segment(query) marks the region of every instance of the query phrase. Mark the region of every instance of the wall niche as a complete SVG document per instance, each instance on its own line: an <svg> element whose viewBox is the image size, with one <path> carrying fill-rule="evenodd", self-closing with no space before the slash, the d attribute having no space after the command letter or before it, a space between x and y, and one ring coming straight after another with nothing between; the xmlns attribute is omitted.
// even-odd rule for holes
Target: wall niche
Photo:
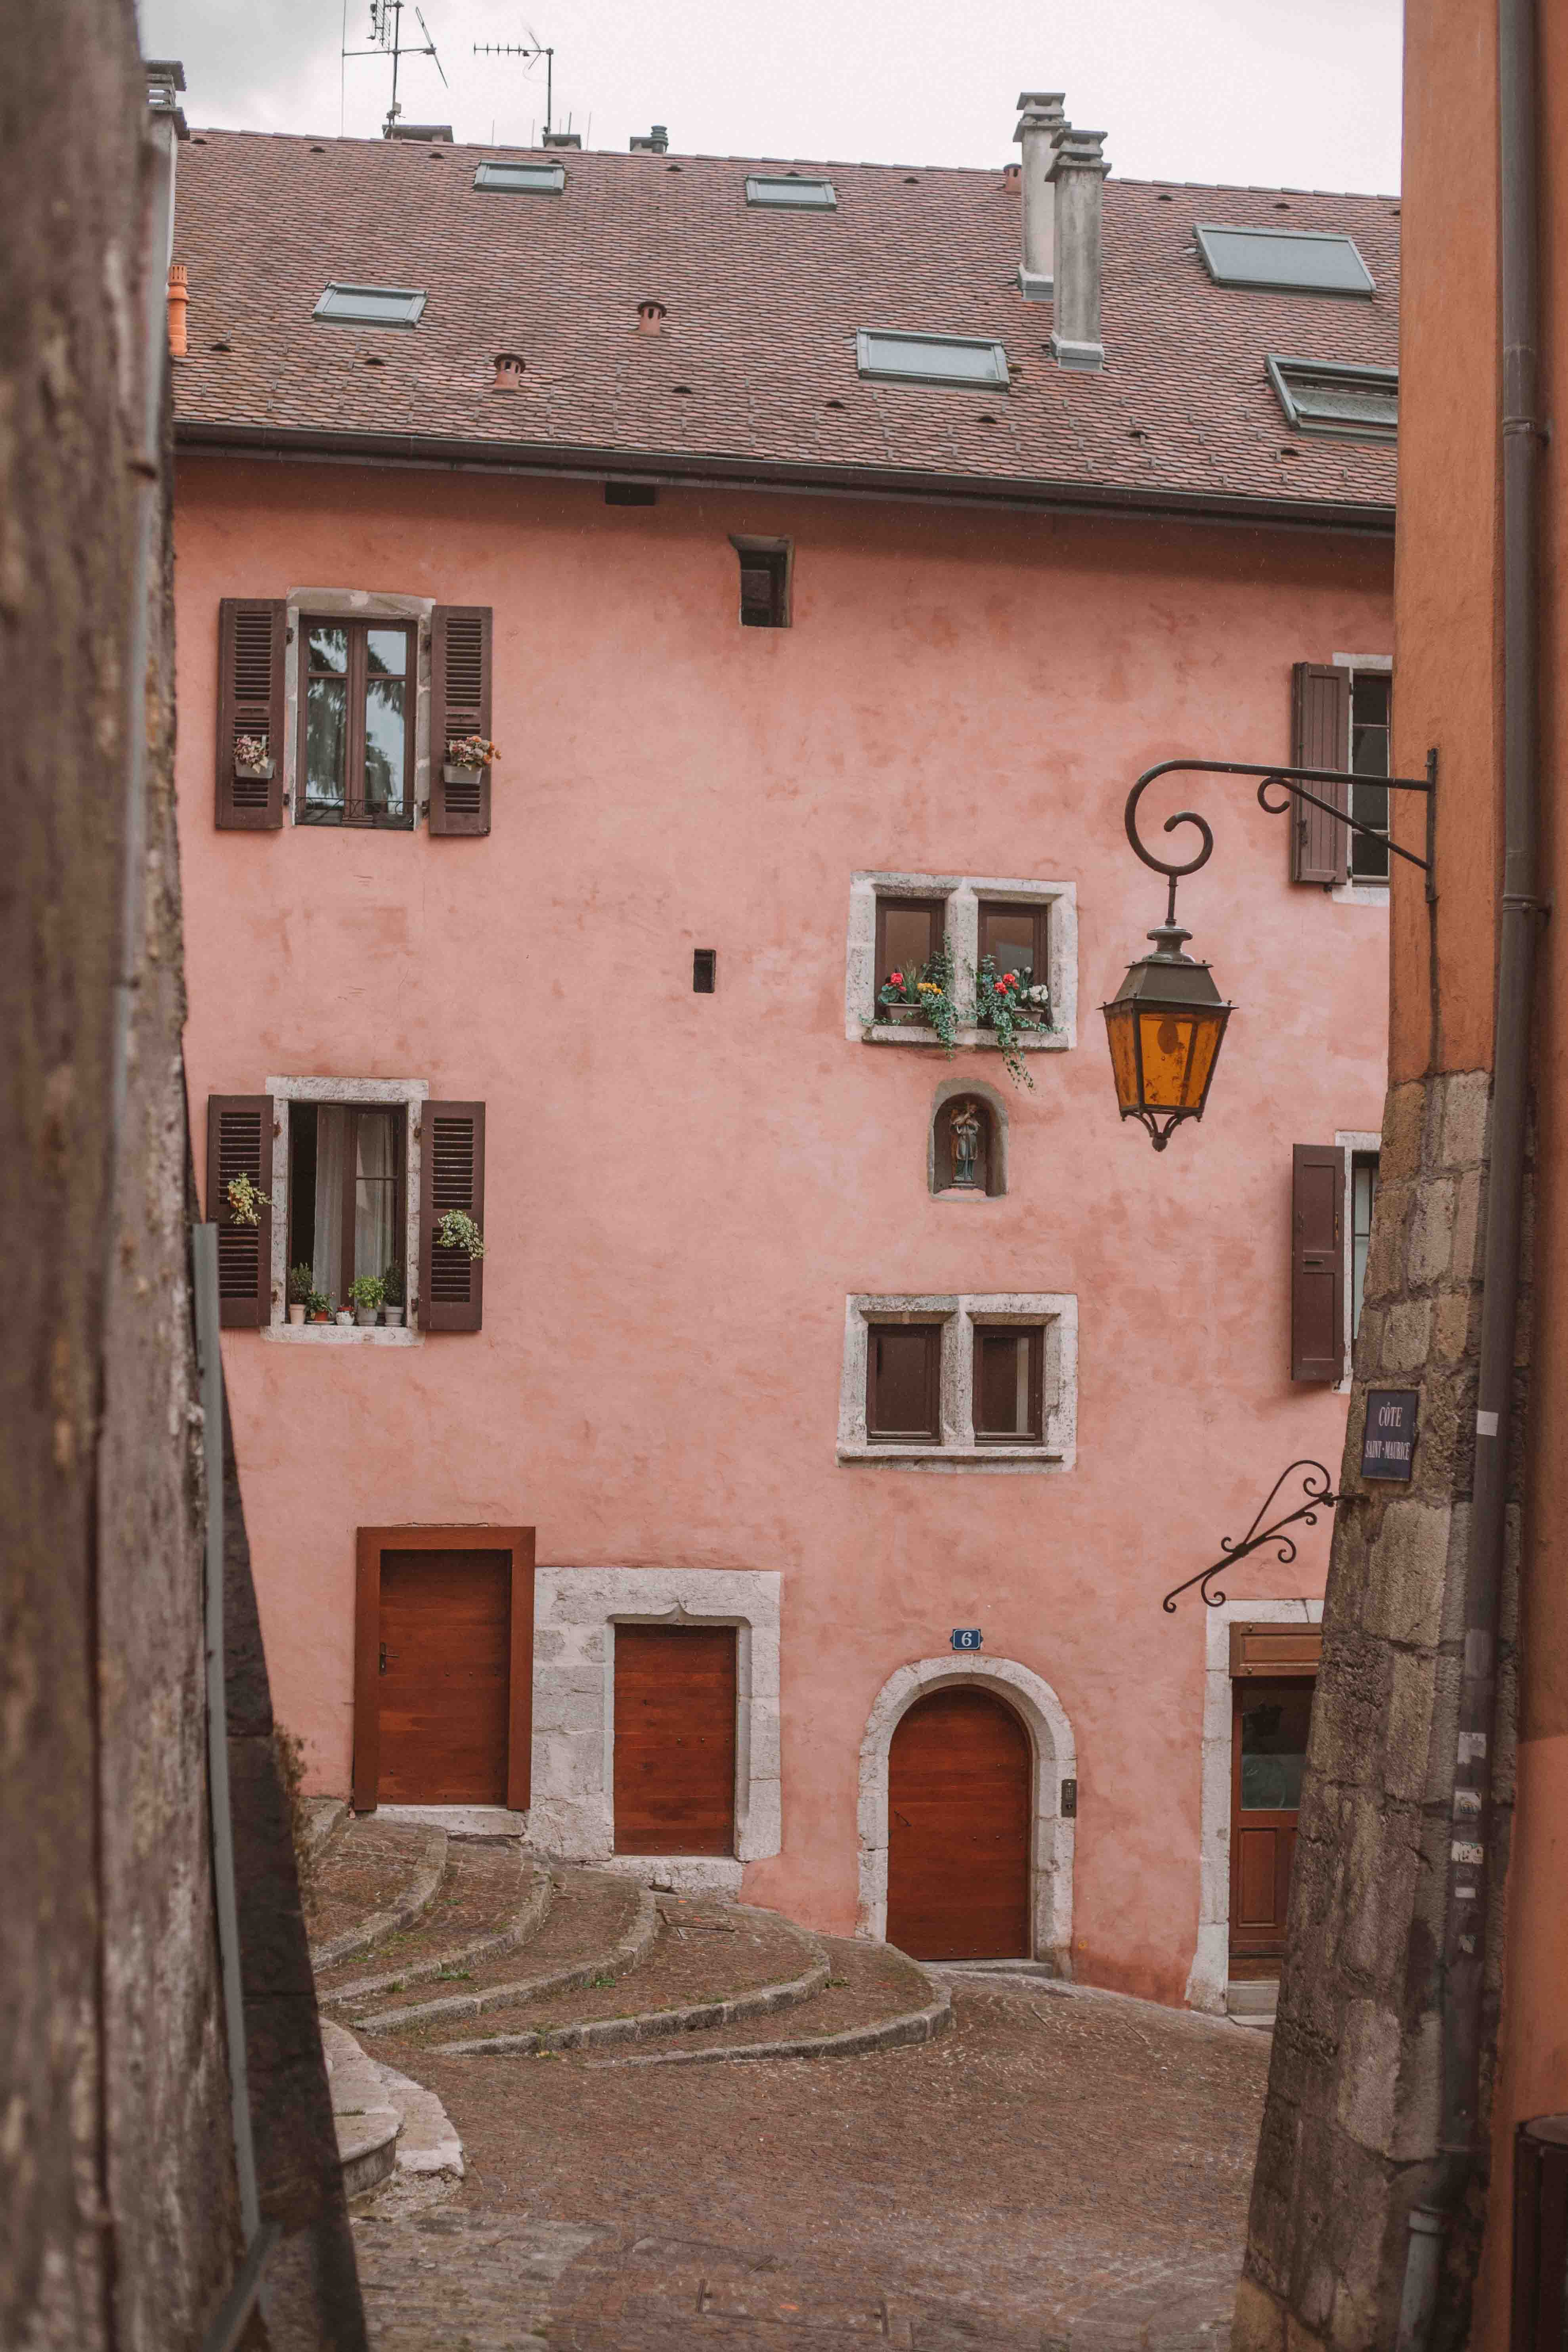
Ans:
<svg viewBox="0 0 1568 2352"><path fill-rule="evenodd" d="M1007 1107L994 1089L983 1084L944 1081L937 1089L928 1132L928 1184L934 1197L947 1201L980 1200L1005 1194L1007 1188Z"/></svg>

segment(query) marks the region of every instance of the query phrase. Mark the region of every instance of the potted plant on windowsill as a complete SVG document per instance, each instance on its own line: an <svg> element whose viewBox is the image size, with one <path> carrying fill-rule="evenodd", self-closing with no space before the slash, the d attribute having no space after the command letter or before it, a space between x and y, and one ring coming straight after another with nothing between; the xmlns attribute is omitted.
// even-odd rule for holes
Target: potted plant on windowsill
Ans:
<svg viewBox="0 0 1568 2352"><path fill-rule="evenodd" d="M443 764L443 780L449 784L473 782L500 759L499 747L489 739L478 734L454 739L447 743Z"/></svg>
<svg viewBox="0 0 1568 2352"><path fill-rule="evenodd" d="M434 1239L437 1245L447 1249L462 1250L472 1260L483 1257L486 1246L479 1226L467 1212L456 1208L446 1212L436 1226Z"/></svg>
<svg viewBox="0 0 1568 2352"><path fill-rule="evenodd" d="M234 772L237 778L269 781L274 773L274 762L270 754L268 737L242 734L236 739L234 757Z"/></svg>
<svg viewBox="0 0 1568 2352"><path fill-rule="evenodd" d="M1019 1040L1023 1034L1050 1030L1052 1022L1049 987L1029 983L1014 971L998 973L992 955L983 956L978 971L967 966L975 986L977 1026L994 1031L1006 1068L1015 1083L1033 1089L1033 1080L1023 1059Z"/></svg>
<svg viewBox="0 0 1568 2352"><path fill-rule="evenodd" d="M258 1227L261 1208L271 1208L271 1199L257 1187L247 1172L242 1171L228 1181L226 1189L226 1195L232 1220L237 1224L252 1228Z"/></svg>
<svg viewBox="0 0 1568 2352"><path fill-rule="evenodd" d="M384 1322L388 1328L399 1328L404 1324L405 1299L405 1277L401 1266L389 1264L383 1276L384 1296L383 1311Z"/></svg>
<svg viewBox="0 0 1568 2352"><path fill-rule="evenodd" d="M349 1295L353 1303L355 1321L360 1328L374 1328L384 1297L384 1282L381 1276L359 1276L350 1285Z"/></svg>
<svg viewBox="0 0 1568 2352"><path fill-rule="evenodd" d="M893 971L879 992L876 1020L895 1026L924 1025L934 1029L950 1059L957 1048L958 1010L955 997L953 956L946 942L918 970Z"/></svg>
<svg viewBox="0 0 1568 2352"><path fill-rule="evenodd" d="M333 1301L329 1295L311 1289L306 1302L307 1310L306 1320L311 1324L327 1325L332 1319Z"/></svg>
<svg viewBox="0 0 1568 2352"><path fill-rule="evenodd" d="M297 1326L304 1325L313 1291L313 1270L310 1265L302 1263L290 1268L288 1276L288 1312L289 1324Z"/></svg>

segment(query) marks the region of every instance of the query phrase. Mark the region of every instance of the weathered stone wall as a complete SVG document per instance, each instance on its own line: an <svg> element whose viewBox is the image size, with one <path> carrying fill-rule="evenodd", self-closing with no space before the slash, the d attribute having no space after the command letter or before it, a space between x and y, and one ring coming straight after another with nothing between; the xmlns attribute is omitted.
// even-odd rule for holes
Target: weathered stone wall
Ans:
<svg viewBox="0 0 1568 2352"><path fill-rule="evenodd" d="M1394 2341L1410 2206L1431 2189L1440 2110L1439 1982L1479 1361L1481 1249L1487 1173L1489 1074L1475 1070L1396 1086L1389 1095L1324 1622L1324 1638L1292 1885L1289 1935L1234 2342L1235 2352L1366 2352ZM1502 1616L1491 1849L1495 1887L1504 1882L1513 1783L1518 1513L1512 1510ZM1410 1485L1361 1481L1358 1472L1368 1387L1418 1388L1418 1434ZM1463 2344L1485 2183L1478 2177L1445 2289L1436 2342ZM1487 2067L1495 2037L1502 1903L1493 1899ZM1521 1320L1520 1365L1528 1360L1528 1298Z"/></svg>

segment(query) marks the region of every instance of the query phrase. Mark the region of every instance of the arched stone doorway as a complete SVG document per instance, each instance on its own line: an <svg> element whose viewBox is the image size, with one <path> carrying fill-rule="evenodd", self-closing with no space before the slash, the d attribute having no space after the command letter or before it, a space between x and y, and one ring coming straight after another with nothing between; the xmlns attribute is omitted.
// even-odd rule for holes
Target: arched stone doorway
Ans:
<svg viewBox="0 0 1568 2352"><path fill-rule="evenodd" d="M980 1689L1000 1699L1023 1721L1030 1753L1030 1905L1033 1954L1067 1978L1071 1976L1074 1817L1062 1811L1062 1784L1077 1780L1076 1746L1069 1720L1053 1688L1027 1668L1005 1658L963 1658L955 1654L907 1664L889 1678L871 1708L860 1752L858 1935L878 1941L889 1937L889 1776L892 1745L901 1720L924 1696L943 1689Z"/></svg>
<svg viewBox="0 0 1568 2352"><path fill-rule="evenodd" d="M887 1940L922 1960L1033 1958L1034 1932L1031 1909L1033 1753L1023 1718L995 1691L970 1682L929 1692L904 1712L889 1747Z"/></svg>

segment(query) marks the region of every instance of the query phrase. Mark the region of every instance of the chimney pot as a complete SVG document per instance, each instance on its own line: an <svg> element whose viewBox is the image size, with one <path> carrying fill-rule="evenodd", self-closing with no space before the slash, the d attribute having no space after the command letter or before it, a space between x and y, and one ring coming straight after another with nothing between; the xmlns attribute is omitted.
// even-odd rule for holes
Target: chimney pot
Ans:
<svg viewBox="0 0 1568 2352"><path fill-rule="evenodd" d="M1021 92L1018 101L1019 118L1014 136L1022 148L1022 257L1016 280L1026 300L1044 301L1053 299L1056 194L1049 181L1053 137L1066 126L1063 92Z"/></svg>
<svg viewBox="0 0 1568 2352"><path fill-rule="evenodd" d="M493 389L515 392L521 389L525 362L521 356L510 352L500 352L495 355L493 363L495 371Z"/></svg>
<svg viewBox="0 0 1568 2352"><path fill-rule="evenodd" d="M629 142L630 152L663 154L668 151L668 132L666 125L652 124L648 135L633 135Z"/></svg>
<svg viewBox="0 0 1568 2352"><path fill-rule="evenodd" d="M1056 191L1056 282L1050 352L1059 366L1070 371L1099 371L1105 362L1101 334L1101 262L1103 183L1110 168L1101 152L1106 133L1064 127L1054 134L1049 179Z"/></svg>
<svg viewBox="0 0 1568 2352"><path fill-rule="evenodd" d="M637 332L651 335L657 335L662 332L662 323L667 314L667 306L655 299L645 299L637 304Z"/></svg>
<svg viewBox="0 0 1568 2352"><path fill-rule="evenodd" d="M171 264L168 271L167 303L168 346L171 358L184 358L187 353L188 272L185 265Z"/></svg>

